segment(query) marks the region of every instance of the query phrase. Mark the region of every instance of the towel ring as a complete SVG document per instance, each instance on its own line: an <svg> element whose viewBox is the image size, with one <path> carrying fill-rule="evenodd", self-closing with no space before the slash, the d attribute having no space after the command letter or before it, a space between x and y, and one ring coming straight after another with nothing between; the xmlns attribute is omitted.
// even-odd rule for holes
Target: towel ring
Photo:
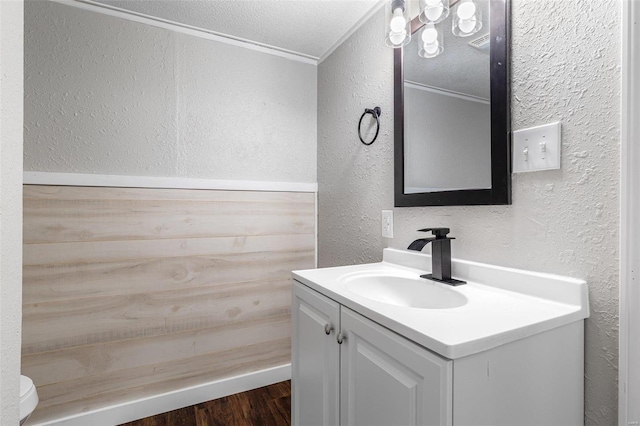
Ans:
<svg viewBox="0 0 640 426"><path fill-rule="evenodd" d="M380 121L381 109L377 105L374 109L367 109L366 108L359 121L358 128L358 134L361 142L365 145L371 145L376 139L378 135L380 128ZM374 138L368 143L364 141L361 132L361 124L363 119L367 114L371 114L375 117L377 125L376 132Z"/></svg>

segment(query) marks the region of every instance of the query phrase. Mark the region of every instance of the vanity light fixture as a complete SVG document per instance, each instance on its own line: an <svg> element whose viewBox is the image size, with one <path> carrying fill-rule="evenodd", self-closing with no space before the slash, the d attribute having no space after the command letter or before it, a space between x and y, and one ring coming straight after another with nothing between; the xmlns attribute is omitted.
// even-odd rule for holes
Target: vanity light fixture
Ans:
<svg viewBox="0 0 640 426"><path fill-rule="evenodd" d="M452 33L459 37L469 37L482 29L482 14L474 0L419 0L420 10L418 17L421 22L425 24L421 32L419 56L425 58L434 58L443 52L443 42L442 31L438 31L435 25L445 20L450 14L450 8L454 8L452 15ZM395 48L403 47L411 41L411 22L408 16L406 0L389 0L386 9L385 39L388 46Z"/></svg>
<svg viewBox="0 0 640 426"><path fill-rule="evenodd" d="M387 3L386 9L385 36L385 41L388 46L395 48L403 47L409 43L411 39L411 21L408 15L408 9L405 0L392 0Z"/></svg>

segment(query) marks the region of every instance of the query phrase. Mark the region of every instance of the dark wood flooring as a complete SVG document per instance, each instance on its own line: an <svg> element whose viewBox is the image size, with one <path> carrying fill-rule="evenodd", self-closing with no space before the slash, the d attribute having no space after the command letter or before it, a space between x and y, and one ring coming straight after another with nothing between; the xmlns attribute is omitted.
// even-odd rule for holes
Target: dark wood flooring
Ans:
<svg viewBox="0 0 640 426"><path fill-rule="evenodd" d="M268 386L169 412L127 423L120 426L254 426L287 426L291 424L291 381L285 381Z"/></svg>

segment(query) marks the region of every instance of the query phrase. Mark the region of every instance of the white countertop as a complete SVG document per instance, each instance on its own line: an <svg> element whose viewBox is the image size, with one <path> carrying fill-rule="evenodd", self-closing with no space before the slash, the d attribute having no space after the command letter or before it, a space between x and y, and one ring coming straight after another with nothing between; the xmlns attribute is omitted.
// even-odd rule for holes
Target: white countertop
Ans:
<svg viewBox="0 0 640 426"><path fill-rule="evenodd" d="M456 359L493 348L504 344L587 318L589 314L587 286L585 281L566 277L520 270L459 260L452 260L452 277L468 281L465 285L454 287L432 281L425 280L425 285L444 286L467 297L468 301L464 306L448 309L424 309L396 306L372 300L349 291L343 281L343 275L357 273L376 273L387 275L419 276L430 271L431 259L429 255L401 250L384 249L383 262L368 264L296 271L292 272L294 279L316 290L343 305L449 359Z"/></svg>

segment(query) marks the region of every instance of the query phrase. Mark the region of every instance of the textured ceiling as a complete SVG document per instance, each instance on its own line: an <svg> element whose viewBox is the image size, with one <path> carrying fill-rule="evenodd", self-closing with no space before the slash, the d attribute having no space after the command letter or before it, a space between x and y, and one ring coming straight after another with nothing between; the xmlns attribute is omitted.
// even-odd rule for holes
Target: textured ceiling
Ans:
<svg viewBox="0 0 640 426"><path fill-rule="evenodd" d="M326 53L365 16L379 4L379 0L96 0L91 3L98 3L152 16L230 36L271 46L314 58L321 58Z"/></svg>

